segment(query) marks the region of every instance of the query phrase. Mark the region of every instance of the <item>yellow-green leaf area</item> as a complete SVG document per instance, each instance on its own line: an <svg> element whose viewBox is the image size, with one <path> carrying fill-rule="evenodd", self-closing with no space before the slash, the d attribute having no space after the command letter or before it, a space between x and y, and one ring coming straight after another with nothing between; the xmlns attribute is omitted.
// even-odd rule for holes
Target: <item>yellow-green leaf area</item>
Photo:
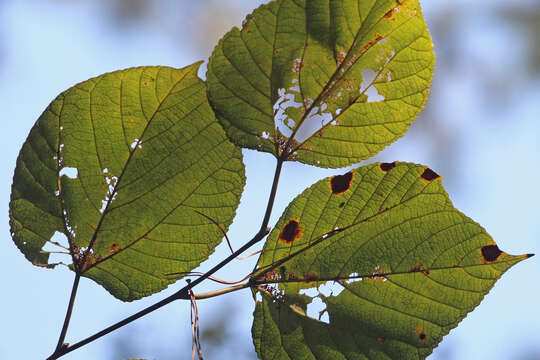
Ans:
<svg viewBox="0 0 540 360"><path fill-rule="evenodd" d="M486 231L478 224L454 208L442 184L442 177L426 166L395 162L375 164L354 169L347 173L321 180L292 201L268 237L259 260L253 285L259 284L262 297L257 303L254 316L253 333L256 349L261 359L422 359L428 356L447 333L477 306L506 270L531 255L514 256L501 251Z"/></svg>
<svg viewBox="0 0 540 360"><path fill-rule="evenodd" d="M246 18L241 29L234 28L221 39L210 58L207 75L208 97L219 121L224 127L230 139L240 146L272 153L276 156L322 167L341 167L351 165L374 155L403 135L422 109L428 96L434 65L434 56L432 42L418 1L368 0L277 0L261 6Z"/></svg>
<svg viewBox="0 0 540 360"><path fill-rule="evenodd" d="M49 261L50 248L69 253L64 262L74 270L102 285L117 298L128 301L152 294L166 288L173 280L166 274L190 271L208 258L222 238L222 231L215 223L226 230L232 221L245 183L244 167L240 150L230 143L208 104L205 83L196 76L200 62L181 69L166 67L137 67L105 74L83 82L60 94L37 120L21 150L14 175L10 208L10 221L13 240L26 257L36 265L54 267ZM67 238L65 244L53 244L50 238L58 232Z"/></svg>

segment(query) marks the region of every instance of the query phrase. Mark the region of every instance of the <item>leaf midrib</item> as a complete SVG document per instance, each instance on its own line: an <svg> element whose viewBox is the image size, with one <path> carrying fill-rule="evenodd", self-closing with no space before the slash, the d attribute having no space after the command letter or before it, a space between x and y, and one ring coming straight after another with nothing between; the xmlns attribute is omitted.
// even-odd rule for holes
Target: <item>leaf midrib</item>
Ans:
<svg viewBox="0 0 540 360"><path fill-rule="evenodd" d="M84 273L92 267L90 266L83 270L82 268L92 250L104 220L108 213L109 207L112 202L127 168L130 162L138 148L136 145L133 150L129 152L128 156L120 174L110 195L104 210L101 214L98 224L95 229L89 244L81 261L81 273ZM140 143L146 131L159 111L162 105L168 97L172 90L186 78L190 72L189 70L185 69L183 76L173 83L167 92L162 101L157 100L159 103L144 127L137 144ZM142 100L140 97L142 96L140 86L145 69L141 69L141 72L139 76L139 101L142 111ZM125 75L122 71L120 81L120 88L123 88L124 76ZM97 82L89 94L90 99L92 99L92 94L97 86ZM104 75L99 78L99 80L103 79L106 76ZM90 107L90 113L92 113L92 107ZM99 156L96 149L96 153L99 160ZM158 68L158 75L160 70L162 68ZM123 101L120 98L120 103ZM157 75L156 77L156 84L157 82ZM94 132L94 138L95 136L95 130ZM100 165L102 167L101 162Z"/></svg>

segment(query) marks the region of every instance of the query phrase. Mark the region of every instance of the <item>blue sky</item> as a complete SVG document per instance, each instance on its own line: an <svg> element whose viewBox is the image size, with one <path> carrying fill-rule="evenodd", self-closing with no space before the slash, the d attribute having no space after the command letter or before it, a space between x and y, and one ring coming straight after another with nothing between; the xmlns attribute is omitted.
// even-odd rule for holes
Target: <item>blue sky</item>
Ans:
<svg viewBox="0 0 540 360"><path fill-rule="evenodd" d="M482 9L488 1L479 1L476 6L463 1L453 4L457 9L470 6L460 20L458 53L452 54L457 64L452 72L445 72L437 65L432 93L428 106L436 107L412 126L410 133L379 155L376 159L412 161L428 165L444 176L444 183L456 207L484 226L503 250L513 254L540 253L538 218L540 163L540 82L538 76L523 75L521 71L526 45L515 35L519 29L499 22ZM77 2L4 1L0 8L0 33L2 50L0 60L0 100L3 118L0 125L5 137L2 146L4 170L0 176L1 229L4 239L0 244L0 269L4 286L1 317L6 324L0 331L0 359L44 359L53 349L61 327L74 274L65 269L47 270L31 266L9 239L8 206L12 176L18 152L34 122L49 103L62 91L81 81L108 71L140 65L164 65L182 67L199 60L192 44L172 40L152 24L144 24L126 31L115 31L91 2ZM517 265L501 278L480 306L443 340L430 359L507 359L534 353L540 359L540 285L540 256ZM188 303L175 303L107 337L68 355L65 359L109 359L112 347L128 333L137 344L135 353L122 355L160 359L164 347L190 348ZM173 292L180 284L149 298L127 304L119 302L90 280L82 280L67 340L72 342L79 340ZM258 230L273 172L274 161L270 155L244 150L247 175L247 183L235 223L229 235L236 249ZM235 314L228 331L235 340L221 349L222 357L255 358L250 336L253 303L249 290L200 303L201 325L227 311ZM315 181L344 170L324 170L299 164L286 164L271 224L275 222L290 200ZM489 73L508 72L520 80L518 84L502 83L508 89L497 101L493 101L494 88L482 85L474 62ZM239 279L254 266L254 259L236 262L217 276L228 279ZM438 25L433 23L446 5L438 1L424 5L428 26ZM223 20L225 28L239 24L250 7L245 0L236 18ZM200 269L207 269L228 253L223 243ZM433 138L425 134L430 122L436 123L440 137ZM451 139L441 156L439 139ZM435 42L438 63L447 60ZM200 292L216 287L211 284L201 287Z"/></svg>

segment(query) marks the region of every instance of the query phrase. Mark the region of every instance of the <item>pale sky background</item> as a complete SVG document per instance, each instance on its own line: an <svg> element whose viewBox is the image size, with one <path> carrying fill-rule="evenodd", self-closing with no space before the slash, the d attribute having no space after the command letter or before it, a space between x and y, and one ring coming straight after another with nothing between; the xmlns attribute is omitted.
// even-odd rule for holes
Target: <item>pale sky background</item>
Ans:
<svg viewBox="0 0 540 360"><path fill-rule="evenodd" d="M47 270L35 267L26 260L10 239L8 220L9 193L17 155L29 131L46 106L62 91L77 83L105 72L141 65L163 65L182 67L208 57L218 38L234 25L239 25L246 14L263 1L154 1L149 12L133 7L111 7L114 1L4 0L0 2L0 79L1 133L7 137L2 141L3 169L0 179L0 228L3 239L0 243L1 304L0 359L44 359L53 351L63 321L74 274L66 269ZM387 161L400 160L426 164L444 176L444 184L456 207L485 227L504 251L514 254L540 253L540 189L540 146L539 1L433 1L423 1L425 17L434 37L437 62L432 92L425 112L413 125L410 132L375 158ZM540 359L540 254L508 271L475 311L445 338L429 359ZM144 357L150 359L186 359L191 357L191 336L189 322L189 302L177 302L62 358L75 360ZM254 304L247 290L198 303L202 329L225 325L223 343L202 340L206 358L256 359L250 332ZM73 343L163 298L183 286L183 280L152 297L130 303L121 303L89 279L82 278L73 317L66 341ZM259 228L273 174L274 160L269 154L244 151L247 177L247 186L229 235L235 248L241 247ZM284 168L271 223L275 223L288 203L308 186L325 176L340 174L345 170L322 170L310 166L289 163ZM234 262L217 276L231 280L241 279L254 266L255 258ZM208 269L227 255L228 248L223 243L199 270ZM196 289L202 292L218 287L210 284ZM123 15L122 9L131 9L131 16ZM132 1L144 7L145 1Z"/></svg>

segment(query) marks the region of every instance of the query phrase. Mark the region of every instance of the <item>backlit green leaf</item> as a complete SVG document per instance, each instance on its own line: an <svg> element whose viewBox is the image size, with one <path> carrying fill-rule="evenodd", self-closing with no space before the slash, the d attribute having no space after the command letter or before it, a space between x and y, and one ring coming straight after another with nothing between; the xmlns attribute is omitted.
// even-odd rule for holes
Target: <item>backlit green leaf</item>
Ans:
<svg viewBox="0 0 540 360"><path fill-rule="evenodd" d="M14 178L10 208L11 231L14 241L26 257L36 265L52 267L49 263L49 252L42 250L56 232L66 235L69 240L72 268L102 285L115 296L123 300L132 300L160 291L173 281L166 274L191 270L207 259L222 238L222 232L210 219L227 229L233 219L245 181L240 150L230 143L207 102L205 84L197 77L198 63L182 69L163 67L141 67L105 74L76 85L56 98L37 121L20 153ZM85 263L81 260L89 247Z"/></svg>
<svg viewBox="0 0 540 360"><path fill-rule="evenodd" d="M427 98L434 65L432 42L423 17L418 0L402 1L388 0L276 0L260 7L247 17L241 30L234 28L221 39L210 59L207 76L209 100L229 137L240 146L272 153L279 157L284 151L287 158L322 167L343 167L370 157L403 135L422 109Z"/></svg>
<svg viewBox="0 0 540 360"><path fill-rule="evenodd" d="M322 180L297 197L288 207L267 240L260 258L255 283L267 284L261 301L257 302L254 316L253 333L256 350L262 359L414 359L425 358L448 332L476 307L501 275L513 265L531 255L515 256L502 252L482 227L455 209L443 188L441 177L424 166L406 163L382 163L358 168L346 174Z"/></svg>

